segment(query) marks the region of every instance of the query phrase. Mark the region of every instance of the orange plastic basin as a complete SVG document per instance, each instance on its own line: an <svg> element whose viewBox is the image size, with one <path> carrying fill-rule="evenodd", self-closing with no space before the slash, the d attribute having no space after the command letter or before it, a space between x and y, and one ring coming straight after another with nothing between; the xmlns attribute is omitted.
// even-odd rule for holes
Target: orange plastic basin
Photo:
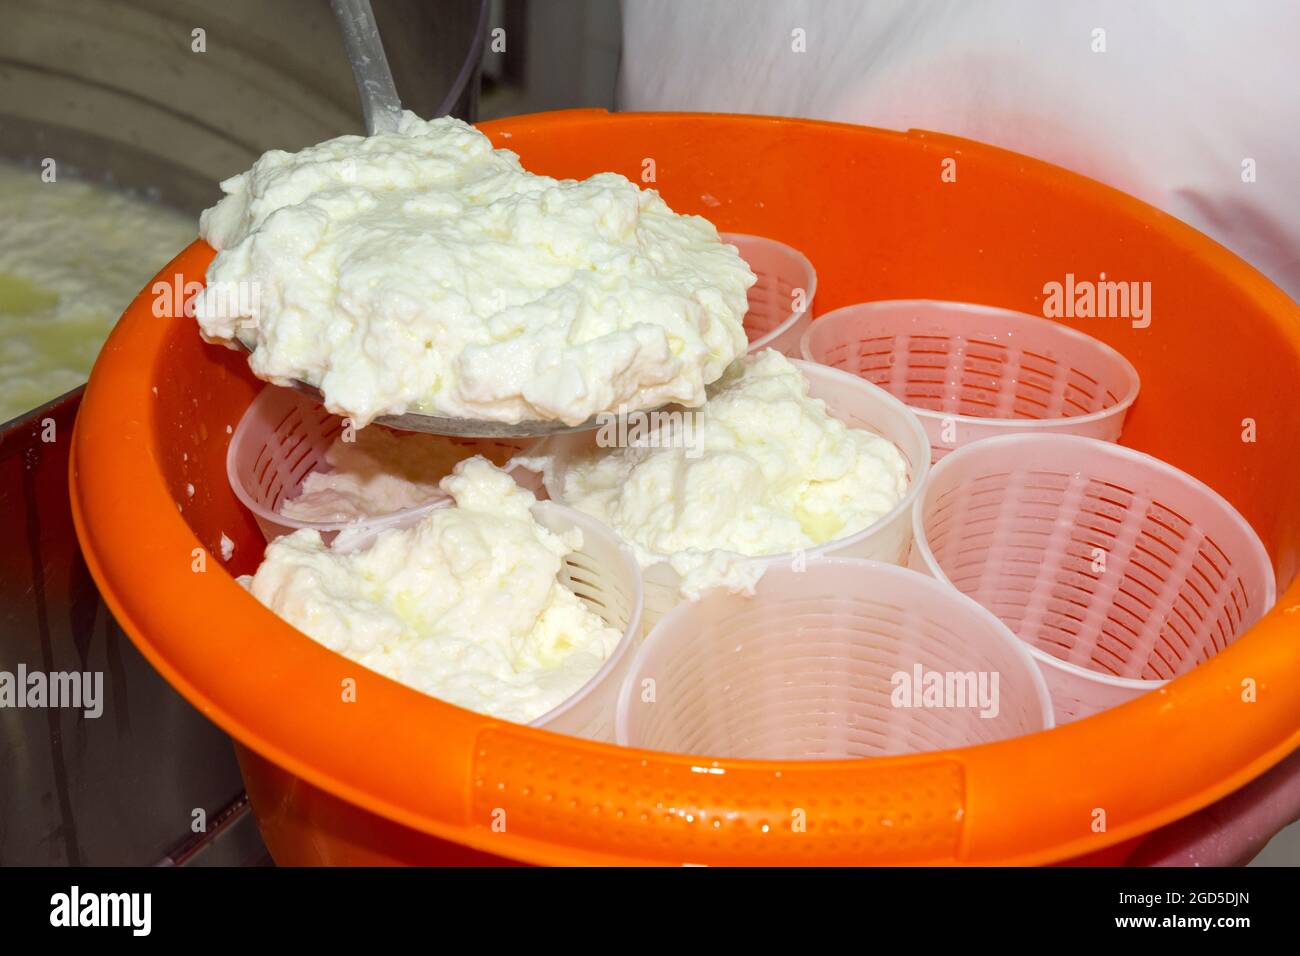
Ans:
<svg viewBox="0 0 1300 956"><path fill-rule="evenodd" d="M969 749L863 761L778 763L655 754L566 738L480 716L419 694L333 654L279 620L240 588L231 574L252 572L262 554L262 537L225 482L227 434L259 388L240 355L202 343L192 319L155 316L152 290L144 290L121 319L96 364L77 421L71 469L73 511L85 556L109 606L144 654L189 701L236 738L253 806L270 850L280 863L529 861L539 863L1038 863L1071 859L1121 861L1140 835L1207 804L1261 773L1300 744L1300 590L1292 584L1300 541L1300 411L1293 395L1300 376L1300 326L1295 304L1238 258L1177 220L1097 183L1021 156L948 136L769 118L578 111L513 118L481 126L497 144L518 151L529 170L573 178L613 169L640 183L645 170L674 210L706 215L722 230L772 236L805 252L818 269L817 313L866 299L950 298L1040 313L1044 284L1066 276L1151 282L1152 323L1142 330L1123 319L1068 320L1122 351L1140 370L1144 385L1123 440L1197 475L1227 497L1252 522L1271 552L1284 593L1276 609L1231 648L1159 693L1050 733ZM196 242L162 272L159 281L201 281L213 251ZM223 532L237 545L227 570L219 556ZM945 159L956 160L956 182L940 178ZM1254 420L1257 441L1243 442L1244 419ZM343 700L346 680L356 681L356 701Z"/></svg>

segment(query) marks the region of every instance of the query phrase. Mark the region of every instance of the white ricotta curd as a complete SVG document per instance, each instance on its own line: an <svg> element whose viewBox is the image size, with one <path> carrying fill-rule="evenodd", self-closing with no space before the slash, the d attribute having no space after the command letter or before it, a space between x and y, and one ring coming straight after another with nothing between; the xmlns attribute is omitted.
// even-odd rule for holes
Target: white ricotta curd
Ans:
<svg viewBox="0 0 1300 956"><path fill-rule="evenodd" d="M226 198L201 216L200 234L219 251L206 274L210 288L195 304L204 337L229 343L235 336L251 348L250 367L259 377L283 385L296 378L320 387L329 410L365 425L378 415L412 412L497 421L556 420L575 425L604 410L703 403L706 386L747 349L742 322L754 273L702 217L676 215L658 195L610 172L577 182L530 174L511 151L493 149L487 137L454 117L425 121L407 112L396 134L339 137L295 153L269 151L247 172L223 182Z"/></svg>
<svg viewBox="0 0 1300 956"><path fill-rule="evenodd" d="M865 529L897 506L908 488L907 460L892 442L868 430L850 427L830 415L823 401L810 397L807 382L790 361L774 350L763 350L733 365L715 387L707 404L698 411L691 443L644 440L634 447L600 448L568 461L560 480L562 501L609 524L631 544L644 568L666 560L682 578L681 593L692 598L708 587L749 588L761 572L740 556L765 556L811 548ZM533 457L525 463L544 471L555 462Z"/></svg>
<svg viewBox="0 0 1300 956"><path fill-rule="evenodd" d="M594 676L622 637L556 578L564 557L582 545L580 530L558 535L538 525L530 510L536 499L481 457L460 463L442 483L455 505L433 511L412 527L381 532L367 549L343 554L324 547L316 530L304 529L272 541L256 574L238 579L257 599L314 640L368 668L435 697L507 720L529 723L564 702Z"/></svg>

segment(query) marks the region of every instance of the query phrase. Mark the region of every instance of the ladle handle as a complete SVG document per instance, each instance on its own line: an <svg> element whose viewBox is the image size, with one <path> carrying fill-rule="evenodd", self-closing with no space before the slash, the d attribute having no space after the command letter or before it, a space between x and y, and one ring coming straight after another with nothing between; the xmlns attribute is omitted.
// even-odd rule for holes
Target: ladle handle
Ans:
<svg viewBox="0 0 1300 956"><path fill-rule="evenodd" d="M370 0L331 0L331 6L339 24L357 85L367 132L371 135L396 132L401 114L401 105L378 30Z"/></svg>

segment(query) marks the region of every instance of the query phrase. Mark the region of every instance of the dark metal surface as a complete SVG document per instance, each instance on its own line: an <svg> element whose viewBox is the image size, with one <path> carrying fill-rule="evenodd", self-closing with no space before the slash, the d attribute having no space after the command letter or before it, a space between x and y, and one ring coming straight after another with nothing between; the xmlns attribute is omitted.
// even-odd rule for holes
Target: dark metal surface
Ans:
<svg viewBox="0 0 1300 956"><path fill-rule="evenodd" d="M247 169L267 149L297 150L330 137L363 131L356 91L339 30L327 3L301 0L228 0L220 5L198 0L0 0L0 158L31 164L54 158L61 174L119 185L194 214L220 199L219 181ZM482 56L487 33L489 0L374 0L374 9L402 103L424 118L448 113L470 121L476 118ZM202 50L194 50L193 30L205 31Z"/></svg>
<svg viewBox="0 0 1300 956"><path fill-rule="evenodd" d="M275 865L260 837L247 795L241 794L235 801L218 813L215 819L210 820L207 832L190 836L154 865L165 867L241 866L267 866Z"/></svg>
<svg viewBox="0 0 1300 956"><path fill-rule="evenodd" d="M103 716L87 717L81 709L0 707L0 864L246 865L268 862L247 806L231 740L184 701L139 654L101 601L83 560L72 528L67 480L68 453L81 388L0 427L0 671L87 672L103 674ZM295 148L360 127L348 65L326 4L246 0L216 7L196 0L143 0L89 7L71 0L0 0L0 157L29 162L55 157L62 172L131 189L192 214L219 198L216 179L247 167L265 148ZM421 116L451 113L471 121L476 113L481 58L487 25L487 0L375 0L401 96ZM199 25L208 29L208 50L191 53L190 30ZM195 641L218 641L219 628L196 628ZM207 829L195 832L196 810L204 815Z"/></svg>
<svg viewBox="0 0 1300 956"><path fill-rule="evenodd" d="M103 714L91 719L80 710L0 707L0 864L151 864L166 857L193 830L194 812L201 809L210 824L242 793L242 783L229 739L173 691L134 648L101 601L82 558L71 523L66 475L74 418L80 399L79 389L8 425L0 435L0 670L98 672L103 674ZM220 635L196 632L196 640L215 640Z"/></svg>

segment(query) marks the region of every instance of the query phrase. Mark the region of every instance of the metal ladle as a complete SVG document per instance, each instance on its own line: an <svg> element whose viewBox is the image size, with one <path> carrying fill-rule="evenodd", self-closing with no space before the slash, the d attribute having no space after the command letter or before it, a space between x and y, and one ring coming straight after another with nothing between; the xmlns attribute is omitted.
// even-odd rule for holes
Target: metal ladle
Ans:
<svg viewBox="0 0 1300 956"><path fill-rule="evenodd" d="M370 0L331 0L331 5L341 30L358 89L367 132L371 135L396 132L401 114L401 105L379 34ZM561 422L539 420L514 423L443 417L410 412L400 415L379 416L376 423L395 429L449 436L493 438L534 437L591 430L600 426L602 420L597 415L575 427ZM323 396L317 387L295 380L292 384L295 389L323 402ZM235 341L244 351L249 351L248 346L236 337Z"/></svg>

